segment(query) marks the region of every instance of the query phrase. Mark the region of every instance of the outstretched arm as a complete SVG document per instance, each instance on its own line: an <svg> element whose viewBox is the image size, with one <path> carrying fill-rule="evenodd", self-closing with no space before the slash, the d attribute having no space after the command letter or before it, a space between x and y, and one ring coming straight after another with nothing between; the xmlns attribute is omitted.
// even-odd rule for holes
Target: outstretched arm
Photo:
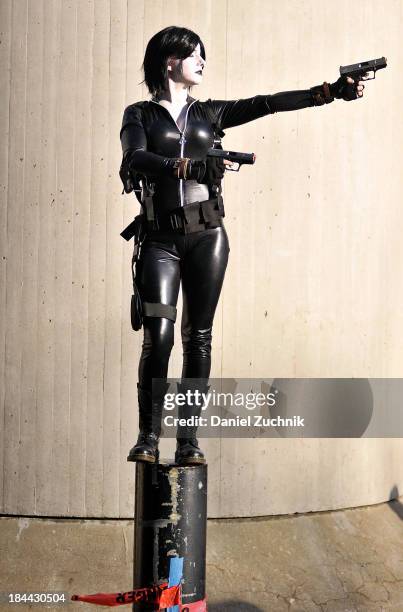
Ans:
<svg viewBox="0 0 403 612"><path fill-rule="evenodd" d="M304 90L297 90L281 92L271 95L258 95L251 98L228 101L210 99L206 101L214 115L218 127L222 129L238 126L269 114L300 109L313 106L320 106L326 103L333 102L334 98L342 98L346 100L351 100L362 96L364 85L362 81L357 84L349 77L340 77L332 86L326 83Z"/></svg>

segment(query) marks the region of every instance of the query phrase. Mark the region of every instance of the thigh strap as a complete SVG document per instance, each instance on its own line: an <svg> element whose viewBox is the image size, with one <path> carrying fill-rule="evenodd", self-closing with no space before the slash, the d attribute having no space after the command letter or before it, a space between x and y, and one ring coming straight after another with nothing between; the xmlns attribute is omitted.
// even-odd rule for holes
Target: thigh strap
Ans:
<svg viewBox="0 0 403 612"><path fill-rule="evenodd" d="M175 306L159 303L142 302L143 316L152 317L166 318L176 322L177 310Z"/></svg>

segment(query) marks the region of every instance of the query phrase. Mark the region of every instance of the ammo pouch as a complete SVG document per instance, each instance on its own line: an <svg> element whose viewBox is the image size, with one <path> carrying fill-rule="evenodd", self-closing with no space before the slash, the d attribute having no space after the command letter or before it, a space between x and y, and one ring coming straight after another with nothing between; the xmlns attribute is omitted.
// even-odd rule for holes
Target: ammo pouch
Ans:
<svg viewBox="0 0 403 612"><path fill-rule="evenodd" d="M217 195L217 197L205 201L192 203L185 206L174 209L170 214L167 220L163 222L159 222L159 229L172 231L183 234L187 234L217 227L221 225L221 218L225 216L221 195Z"/></svg>

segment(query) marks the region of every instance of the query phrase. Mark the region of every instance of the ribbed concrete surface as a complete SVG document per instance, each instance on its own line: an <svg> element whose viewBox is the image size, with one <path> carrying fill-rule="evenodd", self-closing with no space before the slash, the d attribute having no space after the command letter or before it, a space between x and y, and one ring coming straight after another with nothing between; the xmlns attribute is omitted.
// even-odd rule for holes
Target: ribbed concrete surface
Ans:
<svg viewBox="0 0 403 612"><path fill-rule="evenodd" d="M272 518L231 520L209 520L208 525L208 590L209 612L225 611L266 612L330 612L403 611L403 498L387 504L341 511ZM69 594L78 593L112 592L131 589L133 532L131 521L104 521L19 519L2 517L0 521L1 546L0 570L1 591L64 591ZM56 610L77 609L87 610L106 609L79 603L71 603L67 606L47 608ZM0 610L31 609L30 606L9 606L3 603Z"/></svg>

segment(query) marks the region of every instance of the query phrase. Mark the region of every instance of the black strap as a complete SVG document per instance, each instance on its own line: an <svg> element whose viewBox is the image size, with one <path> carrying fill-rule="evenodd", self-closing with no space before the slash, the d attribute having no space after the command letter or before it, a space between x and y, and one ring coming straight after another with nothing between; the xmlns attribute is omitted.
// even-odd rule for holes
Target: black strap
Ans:
<svg viewBox="0 0 403 612"><path fill-rule="evenodd" d="M149 194L144 197L144 205L147 221L152 222L155 220L154 208L153 203L153 197Z"/></svg>
<svg viewBox="0 0 403 612"><path fill-rule="evenodd" d="M145 181L145 186L143 204L145 211L146 218L148 222L154 222L156 217L154 209L153 197L154 195L154 186L151 182L150 184L146 178Z"/></svg>
<svg viewBox="0 0 403 612"><path fill-rule="evenodd" d="M176 322L177 310L175 306L164 304L158 303L142 302L144 316L153 317L166 318Z"/></svg>
<svg viewBox="0 0 403 612"><path fill-rule="evenodd" d="M204 222L212 224L217 222L219 217L218 212L218 202L217 204L217 208L210 205L209 204L210 201L206 201L200 203L201 216Z"/></svg>

